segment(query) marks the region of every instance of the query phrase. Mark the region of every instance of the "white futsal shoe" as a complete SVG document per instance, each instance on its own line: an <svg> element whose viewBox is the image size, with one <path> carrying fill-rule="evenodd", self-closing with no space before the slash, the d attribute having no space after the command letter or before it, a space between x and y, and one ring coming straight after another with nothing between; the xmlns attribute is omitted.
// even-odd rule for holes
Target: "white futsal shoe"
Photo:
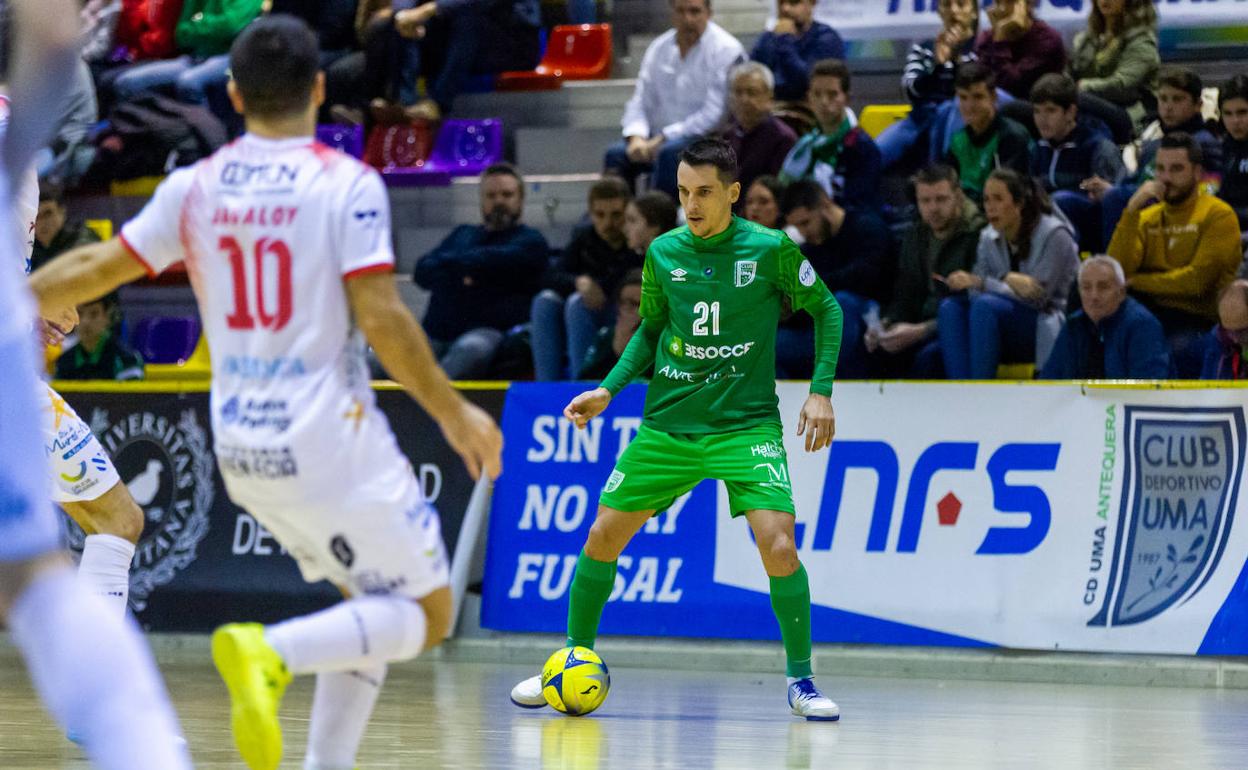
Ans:
<svg viewBox="0 0 1248 770"><path fill-rule="evenodd" d="M510 698L514 704L523 708L537 709L548 705L542 691L541 675L537 675L522 681L515 685L511 691Z"/></svg>
<svg viewBox="0 0 1248 770"><path fill-rule="evenodd" d="M840 717L840 711L838 706L818 690L812 677L799 679L789 678L788 695L788 701L793 714L804 718L809 721L837 721Z"/></svg>

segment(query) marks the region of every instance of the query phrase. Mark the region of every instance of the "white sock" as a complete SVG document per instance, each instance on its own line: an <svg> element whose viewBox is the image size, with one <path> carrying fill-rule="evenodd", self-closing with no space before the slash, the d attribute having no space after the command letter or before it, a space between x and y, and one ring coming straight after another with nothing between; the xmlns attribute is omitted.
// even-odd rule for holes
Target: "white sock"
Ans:
<svg viewBox="0 0 1248 770"><path fill-rule="evenodd" d="M24 655L34 686L58 723L82 737L87 754L95 766L104 770L190 770L190 761L180 743L178 724L160 677L136 627L77 585L71 569L49 571L35 578L14 603L7 618L13 638Z"/></svg>
<svg viewBox="0 0 1248 770"><path fill-rule="evenodd" d="M282 657L290 671L295 674L372 669L379 665L413 658L422 650L425 641L426 621L423 609L413 600L395 596L367 596L350 599L320 612L287 621L265 628L266 639Z"/></svg>
<svg viewBox="0 0 1248 770"><path fill-rule="evenodd" d="M388 670L384 664L370 669L339 672L323 672L318 674L312 708L304 770L352 770L356 765L356 754Z"/></svg>
<svg viewBox="0 0 1248 770"><path fill-rule="evenodd" d="M107 534L97 534L86 537L78 572L79 583L89 592L101 597L111 606L115 606L120 614L125 614L128 600L130 567L134 557L135 545L123 538Z"/></svg>

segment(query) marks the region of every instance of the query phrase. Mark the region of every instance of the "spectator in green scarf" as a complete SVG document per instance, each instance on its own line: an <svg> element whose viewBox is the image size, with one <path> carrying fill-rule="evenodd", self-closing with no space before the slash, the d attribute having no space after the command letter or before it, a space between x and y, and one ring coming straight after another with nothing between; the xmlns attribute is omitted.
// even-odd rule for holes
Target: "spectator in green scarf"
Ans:
<svg viewBox="0 0 1248 770"><path fill-rule="evenodd" d="M854 124L847 112L851 82L850 72L844 62L834 59L827 59L814 63L811 72L808 98L817 120L817 125L812 131L801 137L785 159L780 174L781 181L786 184L801 179L811 179L818 183L830 197L845 207L878 211L882 203L880 198L881 154L873 140L861 127Z"/></svg>

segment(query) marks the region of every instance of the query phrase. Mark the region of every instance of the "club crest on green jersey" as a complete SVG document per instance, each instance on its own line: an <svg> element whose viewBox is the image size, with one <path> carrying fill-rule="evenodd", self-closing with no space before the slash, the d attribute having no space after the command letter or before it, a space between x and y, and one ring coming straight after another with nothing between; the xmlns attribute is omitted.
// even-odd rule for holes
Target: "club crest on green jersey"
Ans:
<svg viewBox="0 0 1248 770"><path fill-rule="evenodd" d="M672 355L683 355L683 342L681 338L674 336L669 344L669 350Z"/></svg>
<svg viewBox="0 0 1248 770"><path fill-rule="evenodd" d="M738 288L742 288L751 284L756 276L757 268L757 262L752 260L743 260L735 262L735 275L734 286Z"/></svg>
<svg viewBox="0 0 1248 770"><path fill-rule="evenodd" d="M625 479L625 474L617 470L613 470L604 488L604 492L609 493L615 491Z"/></svg>

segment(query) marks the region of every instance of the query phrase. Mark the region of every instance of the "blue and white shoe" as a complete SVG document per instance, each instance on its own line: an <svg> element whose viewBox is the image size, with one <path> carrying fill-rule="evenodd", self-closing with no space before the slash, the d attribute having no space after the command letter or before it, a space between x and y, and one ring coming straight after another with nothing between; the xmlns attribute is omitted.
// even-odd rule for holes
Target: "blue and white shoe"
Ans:
<svg viewBox="0 0 1248 770"><path fill-rule="evenodd" d="M788 701L793 714L804 718L809 721L838 721L840 717L840 707L820 692L811 677L798 679L788 678Z"/></svg>
<svg viewBox="0 0 1248 770"><path fill-rule="evenodd" d="M534 709L544 707L548 704L542 692L542 679L540 674L522 681L515 685L511 691L510 698L514 704L523 708Z"/></svg>

